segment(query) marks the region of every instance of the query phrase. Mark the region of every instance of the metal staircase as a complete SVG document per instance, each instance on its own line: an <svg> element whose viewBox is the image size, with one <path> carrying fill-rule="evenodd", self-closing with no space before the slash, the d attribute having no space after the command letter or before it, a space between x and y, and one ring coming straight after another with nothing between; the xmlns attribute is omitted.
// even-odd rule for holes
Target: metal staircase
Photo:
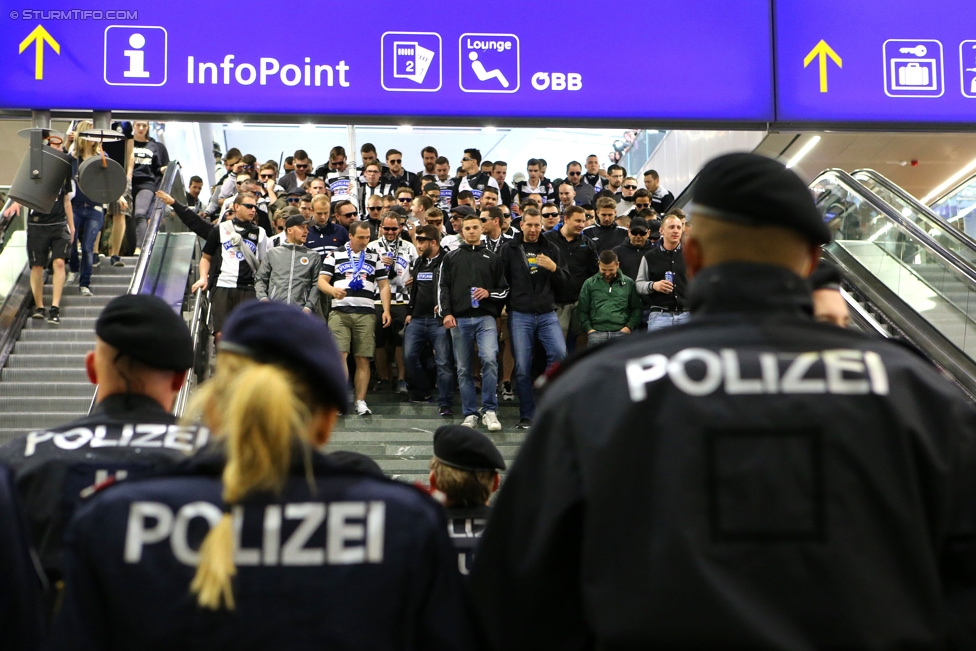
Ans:
<svg viewBox="0 0 976 651"><path fill-rule="evenodd" d="M62 324L54 325L40 319L28 319L20 333L5 366L0 372L0 444L34 429L58 425L87 414L93 399L95 387L88 381L84 362L87 352L92 349L95 340L94 323L104 306L114 297L127 293L137 258L124 258L125 268L112 267L106 260L93 270L90 287L93 293L91 297L80 296L77 284L66 285L61 302ZM49 281L44 288L45 305L50 307L52 286Z"/></svg>

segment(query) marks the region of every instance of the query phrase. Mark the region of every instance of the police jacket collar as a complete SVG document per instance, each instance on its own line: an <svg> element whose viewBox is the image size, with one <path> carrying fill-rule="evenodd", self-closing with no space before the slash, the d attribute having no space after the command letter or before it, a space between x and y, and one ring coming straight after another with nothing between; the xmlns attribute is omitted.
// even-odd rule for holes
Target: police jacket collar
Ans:
<svg viewBox="0 0 976 651"><path fill-rule="evenodd" d="M175 417L164 409L157 401L143 394L127 393L110 395L97 404L91 415L113 418L122 418L144 422L175 422Z"/></svg>
<svg viewBox="0 0 976 651"><path fill-rule="evenodd" d="M805 280L789 270L777 266L737 262L722 264L707 268L697 274L689 285L687 304L695 314L742 313L760 312L799 316L812 316L813 310L810 288Z"/></svg>

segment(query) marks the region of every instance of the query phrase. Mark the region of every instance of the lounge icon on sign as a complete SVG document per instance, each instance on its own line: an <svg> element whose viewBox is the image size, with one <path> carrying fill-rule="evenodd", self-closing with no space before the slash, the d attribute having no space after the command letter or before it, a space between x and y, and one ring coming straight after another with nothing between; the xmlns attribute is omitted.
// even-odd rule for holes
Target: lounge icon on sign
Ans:
<svg viewBox="0 0 976 651"><path fill-rule="evenodd" d="M167 44L168 36L165 28L157 26L143 26L113 25L106 28L104 36L104 81L110 85L135 86L161 86L167 82Z"/></svg>
<svg viewBox="0 0 976 651"><path fill-rule="evenodd" d="M961 90L964 97L971 98L976 98L976 40L965 40L960 45Z"/></svg>
<svg viewBox="0 0 976 651"><path fill-rule="evenodd" d="M890 97L915 98L933 98L942 96L944 92L944 72L942 43L936 40L928 39L888 39L883 46L885 85L885 92Z"/></svg>
<svg viewBox="0 0 976 651"><path fill-rule="evenodd" d="M461 36L459 43L459 84L462 91L472 93L516 93L520 86L520 62L519 39L513 34L468 33Z"/></svg>

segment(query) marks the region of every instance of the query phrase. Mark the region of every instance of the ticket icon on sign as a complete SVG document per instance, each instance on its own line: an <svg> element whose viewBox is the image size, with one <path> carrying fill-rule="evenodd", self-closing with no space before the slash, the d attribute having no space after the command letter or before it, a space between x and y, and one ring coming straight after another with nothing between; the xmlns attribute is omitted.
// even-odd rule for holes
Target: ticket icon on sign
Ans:
<svg viewBox="0 0 976 651"><path fill-rule="evenodd" d="M388 32L382 35L381 44L382 55L381 62L381 85L386 91L431 92L439 90L442 84L442 48L440 35L435 33L405 32Z"/></svg>

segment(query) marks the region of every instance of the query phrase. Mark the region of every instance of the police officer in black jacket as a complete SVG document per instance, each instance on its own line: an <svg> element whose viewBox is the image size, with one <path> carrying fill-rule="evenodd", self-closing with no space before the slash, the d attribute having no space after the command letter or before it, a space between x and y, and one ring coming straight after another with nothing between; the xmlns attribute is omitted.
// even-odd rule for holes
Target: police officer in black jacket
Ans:
<svg viewBox="0 0 976 651"><path fill-rule="evenodd" d="M685 243L693 317L687 325L633 338L581 358L554 382L496 504L472 574L472 587L485 629L496 649L680 648L689 649L973 649L976 581L976 408L923 358L899 344L814 321L806 280L830 235L803 182L778 162L752 154L731 154L709 162L699 175L693 212L695 227Z"/></svg>
<svg viewBox="0 0 976 651"><path fill-rule="evenodd" d="M214 376L199 389L189 412L214 430L215 445L170 473L109 486L78 510L66 536L66 589L51 648L62 649L392 649L474 649L469 612L442 508L418 488L333 462L314 450L326 443L340 414L347 411L345 372L336 346L325 324L292 305L252 302L239 306L226 321Z"/></svg>
<svg viewBox="0 0 976 651"><path fill-rule="evenodd" d="M430 462L429 482L432 493L447 509L449 535L457 551L457 566L462 575L469 575L477 547L490 515L489 499L492 494L498 490L500 479L499 471L505 470L506 466L501 454L494 444L487 436L468 427L457 425L443 425L435 431L433 441L433 456Z"/></svg>
<svg viewBox="0 0 976 651"><path fill-rule="evenodd" d="M0 522L4 523L0 531L0 622L0 634L2 638L2 648L14 651L32 651L39 649L44 629L43 591L45 583L40 568L36 566L21 502L15 486L12 470L0 463Z"/></svg>
<svg viewBox="0 0 976 651"><path fill-rule="evenodd" d="M63 530L82 495L94 485L110 480L136 476L182 460L207 442L208 430L191 426L178 426L171 409L193 360L192 338L184 321L162 299L146 295L124 295L109 301L96 322L94 350L88 353L85 364L91 382L98 385L95 409L89 416L49 430L35 431L0 447L0 459L15 469L17 485L25 504L32 537L39 550L42 565L53 585L62 577Z"/></svg>

